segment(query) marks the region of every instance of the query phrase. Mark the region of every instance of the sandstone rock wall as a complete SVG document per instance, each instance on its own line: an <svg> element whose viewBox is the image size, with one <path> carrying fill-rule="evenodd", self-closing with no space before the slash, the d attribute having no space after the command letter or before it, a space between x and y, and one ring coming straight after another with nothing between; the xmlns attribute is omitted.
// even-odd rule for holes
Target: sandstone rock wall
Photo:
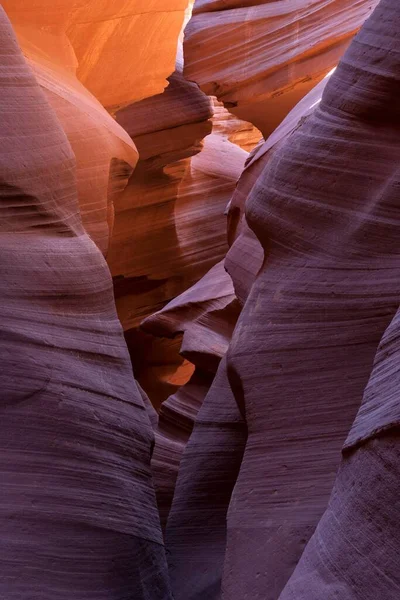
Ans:
<svg viewBox="0 0 400 600"><path fill-rule="evenodd" d="M176 598L193 598L206 595L210 600L220 598L226 546L226 523L228 507L243 455L247 433L245 421L240 413L228 379L225 358L219 365L215 379L203 389L201 400L194 405L186 395L179 392L164 403L161 408L153 462L153 469L161 514L164 521L172 493L174 497L166 533L172 587ZM212 282L207 299L215 302L228 291L232 308L230 315L231 327L224 346L225 353L231 338L232 329L248 296L263 261L264 251L253 231L248 226L244 217L245 201L276 150L318 104L328 79L327 77L290 113L273 135L264 143L255 148L249 156L230 203L228 213L228 236L231 246L223 265L229 275L218 272L222 265L213 269L202 281ZM163 320L169 316L169 306L143 324L155 335L166 335L165 327L170 330L169 319L163 327ZM185 318L185 327L195 329L198 316L192 304L181 303L181 320ZM198 297L197 285L180 299ZM191 416L190 428L178 413L186 415L190 410ZM193 426L193 405L197 414L192 435L187 446L188 436ZM201 337L197 336L194 341L200 351ZM177 395L180 401L179 408L174 410ZM179 466L179 475L174 492L176 474ZM226 319L227 314L218 313Z"/></svg>
<svg viewBox="0 0 400 600"><path fill-rule="evenodd" d="M398 136L397 80L389 69L396 69L396 54L387 50L395 45L395 36L390 37L390 19L379 10L355 40L326 87L320 103L277 148L250 193L246 207L246 221L262 245L266 256L234 331L227 358L228 377L241 413L245 416L248 435L245 452L228 511L227 542L222 588L224 599L249 596L276 599L290 575L327 504L339 462L341 448L359 406L379 340L398 306L399 279L397 253L399 226L395 196L397 172Z"/></svg>
<svg viewBox="0 0 400 600"><path fill-rule="evenodd" d="M179 353L194 365L195 369L189 381L163 403L161 407L152 464L162 525L166 524L174 492L175 484L182 455L190 435L199 410L209 390L221 359L225 355L240 308L234 294L231 280L224 270L222 261L216 265L195 285L169 304L159 312L145 320L142 326L148 333L156 337L183 335Z"/></svg>
<svg viewBox="0 0 400 600"><path fill-rule="evenodd" d="M188 0L94 0L57 0L53 2L42 0L28 3L24 0L6 0L2 3L19 38L26 40L33 47L50 54L54 60L74 73L83 84L109 110L162 92L167 84L167 77L173 72L176 58L176 46L183 22Z"/></svg>
<svg viewBox="0 0 400 600"><path fill-rule="evenodd" d="M282 0L271 2L267 0L196 0L192 17L185 31L185 74L189 80L196 81L207 94L214 95L239 118L251 122L259 128L265 137L269 135L295 104L335 66L355 33L377 4L379 0L359 0L355 2L344 0Z"/></svg>
<svg viewBox="0 0 400 600"><path fill-rule="evenodd" d="M237 295L244 305L228 351L227 370L224 361L198 415L194 429L183 456L167 530L171 579L176 598L196 598L206 594L211 598L278 598L327 504L343 444L362 397L378 342L399 304L397 242L399 223L395 198L397 171L395 160L399 145L397 95L396 60L394 26L398 10L388 2L364 27L330 80L325 80L297 106L271 138L250 156L229 208L230 248L225 264L233 278ZM371 496L381 474L379 461L386 455L391 464L396 460L396 439L393 435L344 463L328 510L283 596L292 600L330 594L325 582L328 570L337 591L342 588L339 573L349 552L344 532L349 526L361 557L367 551L356 531L363 521L368 503L375 508L369 513L369 531L378 540L378 509ZM395 394L372 395L374 401L361 410L353 432L370 422L368 439L379 430L380 420L388 427L396 426ZM360 504L347 485L361 485L357 467L365 471L372 466ZM346 579L348 597L364 597L368 590L362 581ZM228 442L227 432L244 418L243 433ZM367 567L358 562L351 568L355 578L361 578ZM383 586L388 597L395 594L396 584L390 580ZM389 494L395 480L387 476L380 485ZM221 459L223 440L233 453ZM388 503L384 509L390 522L396 518ZM223 501L219 488L217 472L225 483ZM377 574L383 564L378 555L374 556ZM231 392L235 396L236 408L229 412ZM342 529L334 534L334 514ZM242 218L245 201L248 197L247 219ZM328 555L321 547L329 548L330 538L334 544ZM395 562L390 567L391 578L395 578ZM238 463L244 451L237 482ZM224 524L229 503L227 530ZM377 144L380 158L375 163ZM379 584L367 592L373 595ZM352 509L355 521L350 527Z"/></svg>
<svg viewBox="0 0 400 600"><path fill-rule="evenodd" d="M164 93L131 105L117 113L117 120L131 136L140 153L140 160L124 192L115 202L116 214L113 241L108 260L114 279L118 312L125 331L129 346L141 340L145 347L149 344L147 337L136 331L143 319L158 311L198 281L212 267L225 256L227 249L225 210L247 158L247 152L231 141L237 131L243 128L241 139L247 147L261 135L252 126L231 118L221 106L214 108L211 101L195 84L187 82L182 75L182 63L178 61L177 70L169 79L169 85ZM137 375L156 402L165 398L163 391L166 376L175 379L178 359L169 344L171 367L168 376L164 367L158 374L152 368L152 374L161 378L159 389L149 379L148 369L143 369L133 354L132 358ZM159 357L161 344L155 340L151 344L153 354Z"/></svg>
<svg viewBox="0 0 400 600"><path fill-rule="evenodd" d="M10 22L0 7L0 102L3 109L0 154L1 191L0 202L0 374L1 404L0 465L2 488L0 503L1 557L0 596L12 600L37 596L45 600L123 597L132 589L136 598L171 598L166 562L150 467L150 457L153 435L145 405L133 378L131 364L115 309L111 277L103 256L86 233L79 213L75 156L57 118L18 47Z"/></svg>
<svg viewBox="0 0 400 600"><path fill-rule="evenodd" d="M55 3L47 0L28 4L17 0L7 0L2 4L11 21L23 52L56 113L70 142L77 161L78 190L81 213L85 228L105 255L108 251L114 220L114 203L125 186L138 160L138 154L131 139L107 112L104 107L115 111L117 107L163 91L168 84L167 78L173 70L176 58L177 41L187 5L187 1L149 2L119 0L112 3L93 1L68 2L61 0ZM135 67L131 61L127 57L135 57ZM151 34L152 44L147 43Z"/></svg>
<svg viewBox="0 0 400 600"><path fill-rule="evenodd" d="M3 391L1 536L0 553L7 575L0 578L0 594L9 600L111 598L206 600L334 600L397 599L398 593L397 527L398 393L397 361L399 284L399 33L400 10L395 0L383 0L333 69L378 0L242 0L148 0L27 2L7 0L3 3L22 49L22 55L4 11L0 8L0 97L3 108L0 205L1 385ZM186 22L185 67L176 52ZM129 355L136 374L153 401L134 380ZM161 528L165 529L169 575Z"/></svg>

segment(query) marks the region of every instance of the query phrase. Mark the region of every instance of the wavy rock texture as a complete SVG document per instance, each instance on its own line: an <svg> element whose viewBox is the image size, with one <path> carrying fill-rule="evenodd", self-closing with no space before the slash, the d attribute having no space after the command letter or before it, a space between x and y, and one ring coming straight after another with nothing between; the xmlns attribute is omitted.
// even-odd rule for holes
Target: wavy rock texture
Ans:
<svg viewBox="0 0 400 600"><path fill-rule="evenodd" d="M84 228L105 256L108 250L114 222L114 203L125 187L138 159L138 153L132 141L128 135L76 78L65 70L55 67L50 56L39 55L33 48L25 48L25 52L37 80L43 89L67 136L75 156L77 165L77 181L79 205Z"/></svg>
<svg viewBox="0 0 400 600"><path fill-rule="evenodd" d="M295 0L280 0L272 2L268 0L196 0L192 17L185 31L185 74L188 79L196 81L205 93L216 96L228 108L242 120L253 122L266 138L298 101L331 69L335 66L355 33L379 0Z"/></svg>
<svg viewBox="0 0 400 600"><path fill-rule="evenodd" d="M166 77L172 72L176 54L176 45L187 2L161 2L116 1L111 8L106 2L67 2L60 0L56 4L43 0L33 5L14 1L2 3L18 34L19 42L67 135L77 160L78 193L83 223L90 236L105 255L109 247L114 218L113 203L124 188L138 159L138 154L131 139L106 111L100 102L112 108L161 91L167 84ZM121 60L121 52L132 54L138 60L134 70L128 62ZM148 44L149 30L153 30L152 45ZM163 57L154 61L155 53ZM97 99L86 89L85 85L94 93Z"/></svg>
<svg viewBox="0 0 400 600"><path fill-rule="evenodd" d="M117 114L117 119L136 142L141 157L137 168L124 193L116 202L116 219L112 246L108 260L116 285L117 308L125 330L137 327L142 319L158 309L193 283L195 276L196 263L189 260L187 254L197 254L200 271L198 278L210 267L210 254L206 255L209 228L198 223L198 236L193 238L193 213L200 218L208 196L208 207L214 209L211 182L206 180L209 186L193 189L190 157L199 152L203 138L211 131L211 107L209 99L193 84L187 83L177 71L170 79L170 84L165 93L132 105ZM221 259L225 250L223 226L223 209L219 208L221 215L217 224L211 230L211 236L216 235ZM188 185L181 191L184 178ZM200 262L206 261L203 267Z"/></svg>
<svg viewBox="0 0 400 600"><path fill-rule="evenodd" d="M318 600L322 597L331 600L338 598L345 600L374 600L377 596L390 600L396 600L399 596L399 561L398 557L399 521L398 487L399 475L399 449L400 431L396 429L388 432L385 436L372 439L364 446L344 459L340 468L328 507L295 572L279 600Z"/></svg>
<svg viewBox="0 0 400 600"><path fill-rule="evenodd" d="M153 434L142 398L133 378L129 357L115 309L111 277L103 257L82 226L78 208L75 160L70 146L57 119L18 48L9 21L0 8L0 99L3 110L0 157L1 186L0 259L0 337L2 408L0 444L2 492L0 501L1 559L0 596L9 600L37 597L45 600L131 598L171 598L150 466L150 456Z"/></svg>
<svg viewBox="0 0 400 600"><path fill-rule="evenodd" d="M251 152L262 139L262 134L253 124L239 119L231 113L214 97L211 97L214 112L213 117L213 133L221 132L231 142L237 145L246 151Z"/></svg>
<svg viewBox="0 0 400 600"><path fill-rule="evenodd" d="M185 414L194 406L185 393L177 410L169 410L170 400L175 406L175 397L180 397L180 392L161 406L159 428L161 439L157 438L153 462L159 506L169 508L172 489L171 482L177 478L173 474L183 455L166 534L172 586L176 600L206 597L211 600L220 598L226 543L226 519L232 491L238 474L246 440L246 425L240 413L229 384L225 360L223 360L213 383L205 388L200 402L196 404L197 415L190 441L186 447L188 433L193 429L192 420L185 429L183 419L175 416L179 412ZM298 104L266 142L256 147L249 156L230 203L228 214L228 236L231 246L223 264L231 278L217 276L214 287L210 289L210 297L218 298L222 291L224 281L229 282L230 294L233 285L238 302L235 309L235 322L248 296L255 278L262 265L264 252L259 241L244 219L245 202L257 180L263 173L275 151L302 121L319 104L328 76ZM186 320L196 319L196 312L192 309L181 308ZM157 323L159 335L164 333L164 328ZM155 316L156 321L162 316L162 312ZM171 327L169 319L164 327ZM162 521L166 518L163 510Z"/></svg>
<svg viewBox="0 0 400 600"><path fill-rule="evenodd" d="M223 599L249 597L276 600L287 581L328 502L340 456L340 450L362 398L378 342L399 304L399 264L397 252L400 234L399 207L397 200L399 147L398 70L397 38L394 32L400 11L389 2L383 0L374 17L367 21L327 85L319 106L277 149L251 192L246 208L246 219L265 250L266 258L239 319L228 353L228 372L233 391L248 428L246 449L228 514L228 536L223 585Z"/></svg>
<svg viewBox="0 0 400 600"><path fill-rule="evenodd" d="M232 279L236 295L240 303L244 304L250 292L252 284L262 265L264 257L264 251L254 232L249 228L245 216L246 201L258 179L263 177L263 172L267 167L273 155L286 140L308 115L312 113L321 101L322 94L331 75L328 75L304 98L295 106L280 125L268 138L265 142L256 146L248 158L243 172L230 202L228 212L228 241L231 247L225 259L225 267Z"/></svg>
<svg viewBox="0 0 400 600"><path fill-rule="evenodd" d="M176 58L176 46L183 22L188 0L94 0L38 0L34 2L25 0L4 0L2 4L9 16L18 35L26 39L41 52L50 53L56 63L69 69L90 92L109 110L162 92L167 84L167 77L173 72Z"/></svg>
<svg viewBox="0 0 400 600"><path fill-rule="evenodd" d="M329 600L339 597L345 600L372 600L378 597L393 600L398 598L400 583L400 571L398 547L399 531L399 510L398 495L400 439L399 432L400 415L399 398L399 386L400 312L396 316L385 333L378 350L373 370L364 396L364 400L345 445L345 453L328 506L293 575L281 596L281 600L316 600L323 597Z"/></svg>
<svg viewBox="0 0 400 600"><path fill-rule="evenodd" d="M63 128L71 145L77 161L77 178L79 202L83 223L86 230L105 255L109 246L114 217L113 201L125 186L132 171L138 160L138 154L131 139L107 112L98 101L76 78L73 67L74 61L73 54L69 47L61 49L61 56L57 55L57 41L49 32L33 27L34 21L31 25L19 28L19 42L39 83L43 89ZM18 11L14 15L15 6L11 8L6 4L11 16L18 23L22 15ZM36 44L32 39L33 32L39 36Z"/></svg>
<svg viewBox="0 0 400 600"><path fill-rule="evenodd" d="M225 356L221 361L217 373L196 417L193 431L183 453L166 530L166 545L168 549L168 560L172 590L176 600L206 598L210 600L218 600L221 596L221 584L227 537L226 524L227 510L243 456L247 433L246 425L239 411L227 377L226 362ZM163 460L166 465L170 463L171 452L167 446ZM160 416L159 430L163 423Z"/></svg>
<svg viewBox="0 0 400 600"><path fill-rule="evenodd" d="M144 321L142 327L154 336L167 337L183 334L179 353L195 365L195 370L190 380L166 400L161 406L152 465L162 525L165 526L170 508L181 458L190 435L199 410L215 376L221 358L225 355L239 311L239 307L234 295L231 281L225 271L222 262L216 265L196 284L170 303L162 310Z"/></svg>
<svg viewBox="0 0 400 600"><path fill-rule="evenodd" d="M393 600L398 597L400 587L398 542L399 528L398 480L399 474L399 372L398 368L400 325L399 311L380 342L370 380L365 391L363 402L344 445L344 456L328 506L293 575L281 596L281 600L312 600L323 597L330 600L339 596L345 600L371 600L377 597ZM400 6L392 0L382 0L359 40L359 47L352 50L366 56L364 70L359 73L357 87L360 103L354 107L370 126L381 130L388 137L386 155L392 150L392 170L377 195L381 202L381 219L386 221L388 239L375 237L377 258L387 256L387 277L399 277L398 227L399 219L398 191L400 180L397 158L400 144L400 112L398 101L400 86L399 66L400 62L399 44ZM351 74L354 57L351 53L341 69ZM384 231L376 226L376 236Z"/></svg>
<svg viewBox="0 0 400 600"><path fill-rule="evenodd" d="M141 158L127 188L116 202L116 216L112 247L108 259L114 279L118 312L127 335L135 344L139 337L134 332L142 320L160 309L202 278L214 264L223 258L227 251L225 209L247 157L247 153L228 139L233 134L232 125L226 117L220 119L220 113L211 121L213 113L210 99L201 92L196 85L186 81L178 69L170 79L170 85L163 94L132 105L119 112L116 118L131 136L138 148ZM139 375L135 363L135 372L148 391L145 373ZM153 387L152 394L161 400L165 398ZM175 376L172 368L170 374Z"/></svg>

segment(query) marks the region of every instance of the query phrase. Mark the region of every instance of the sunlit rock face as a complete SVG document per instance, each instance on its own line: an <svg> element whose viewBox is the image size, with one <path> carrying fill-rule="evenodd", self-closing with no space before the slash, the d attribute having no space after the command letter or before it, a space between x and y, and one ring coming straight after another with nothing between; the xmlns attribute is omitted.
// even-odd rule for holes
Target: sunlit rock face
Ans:
<svg viewBox="0 0 400 600"><path fill-rule="evenodd" d="M335 66L355 33L377 4L379 0L310 0L289 1L249 0L195 0L192 18L185 31L185 74L188 79L196 81L207 94L214 95L241 119L251 122L261 130L265 137L269 135L295 104L331 69Z"/></svg>
<svg viewBox="0 0 400 600"><path fill-rule="evenodd" d="M114 303L112 280L103 256L83 227L79 209L75 156L58 119L19 48L7 16L0 7L0 101L2 109L0 159L0 376L1 404L0 465L2 492L0 498L0 597L15 600L37 597L46 600L78 600L124 598L170 600L166 561L150 466L153 433L143 394L137 388Z"/></svg>
<svg viewBox="0 0 400 600"><path fill-rule="evenodd" d="M242 169L247 154L229 141L241 127L240 145L245 146L248 129L220 109L218 119L211 100L194 85L183 78L181 58L175 73L167 80L175 63L179 33L184 18L189 21L192 3L182 2L136 2L83 2L50 4L45 2L23 7L18 1L5 3L25 56L58 116L76 157L78 192L81 216L87 232L109 261L114 277L118 310L125 330L131 330L143 319L199 280L210 267L223 258L227 249L224 211ZM162 387L166 389L184 381L176 372L178 356L170 345L171 356L165 358ZM125 193L121 195L138 160L138 149L141 159ZM122 61L122 54L135 57L135 69L129 61ZM178 367L188 374L191 366L180 363ZM117 114L116 122L103 107ZM213 130L204 146L203 140ZM120 105L128 105L125 109L117 110ZM152 44L148 44L150 28Z"/></svg>
<svg viewBox="0 0 400 600"><path fill-rule="evenodd" d="M55 111L74 152L77 164L77 181L79 205L84 228L105 256L110 245L114 219L114 202L125 187L138 159L137 150L128 135L115 121L88 90L68 71L56 68L50 61L43 61L37 54L31 53L28 61L49 102Z"/></svg>
<svg viewBox="0 0 400 600"><path fill-rule="evenodd" d="M116 204L116 220L109 262L115 283L118 311L125 330L137 327L142 319L152 313L181 292L195 280L197 267L197 279L201 277L201 263L206 257L206 263L203 269L207 271L207 236L209 232L198 223L198 235L193 237L194 215L207 220L207 215L201 215L201 208L208 201L210 209L213 197L209 198L211 185L202 186L201 176L193 183L194 167L190 158L201 150L204 137L210 133L212 128L211 118L212 114L210 101L196 86L185 81L181 73L177 72L171 76L169 86L164 93L134 104L119 112L116 117L137 144L141 155L140 162L125 191ZM218 254L221 259L226 249L224 241L223 209L220 204L217 225L213 225L211 233L217 236L219 247ZM198 253L197 260L190 261L185 254L185 245L189 255ZM218 211L216 206L214 216Z"/></svg>
<svg viewBox="0 0 400 600"><path fill-rule="evenodd" d="M188 2L187 0L83 0L40 0L33 2L22 0L5 0L2 5L10 18L18 36L28 39L31 44L41 51L50 52L55 59L75 73L86 88L109 110L162 92L167 84L167 77L173 72L176 58L176 47Z"/></svg>
<svg viewBox="0 0 400 600"><path fill-rule="evenodd" d="M216 97L212 97L213 111L213 132L220 132L227 137L229 141L237 145L247 152L251 152L257 144L262 141L262 134L253 124L239 119L225 108L222 103L218 101Z"/></svg>
<svg viewBox="0 0 400 600"><path fill-rule="evenodd" d="M111 3L102 1L52 2L45 0L34 2L4 1L3 6L11 21L23 52L56 113L70 142L77 161L78 196L83 223L90 236L106 256L109 247L114 219L114 202L126 185L139 156L131 139L103 107L115 111L117 107L163 91L168 84L167 79L174 67L178 37L187 5L185 1L163 2L119 1ZM126 56L135 56L135 69L130 60L124 60ZM151 35L152 44L147 43Z"/></svg>

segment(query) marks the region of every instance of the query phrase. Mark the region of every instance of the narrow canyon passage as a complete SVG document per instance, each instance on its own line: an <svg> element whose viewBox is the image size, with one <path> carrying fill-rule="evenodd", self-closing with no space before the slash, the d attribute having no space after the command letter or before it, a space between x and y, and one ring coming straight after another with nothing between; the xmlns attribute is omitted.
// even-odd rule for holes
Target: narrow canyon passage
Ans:
<svg viewBox="0 0 400 600"><path fill-rule="evenodd" d="M0 358L1 421L0 448L0 600L398 600L399 594L398 498L400 222L400 6L396 0L77 0L4 0L0 9Z"/></svg>

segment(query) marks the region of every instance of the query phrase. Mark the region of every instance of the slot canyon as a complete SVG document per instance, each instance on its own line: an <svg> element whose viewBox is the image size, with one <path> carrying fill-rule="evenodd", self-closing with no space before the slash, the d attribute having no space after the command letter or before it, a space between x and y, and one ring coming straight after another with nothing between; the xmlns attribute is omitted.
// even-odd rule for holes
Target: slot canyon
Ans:
<svg viewBox="0 0 400 600"><path fill-rule="evenodd" d="M0 600L400 600L400 0L3 0L0 9L0 411Z"/></svg>

